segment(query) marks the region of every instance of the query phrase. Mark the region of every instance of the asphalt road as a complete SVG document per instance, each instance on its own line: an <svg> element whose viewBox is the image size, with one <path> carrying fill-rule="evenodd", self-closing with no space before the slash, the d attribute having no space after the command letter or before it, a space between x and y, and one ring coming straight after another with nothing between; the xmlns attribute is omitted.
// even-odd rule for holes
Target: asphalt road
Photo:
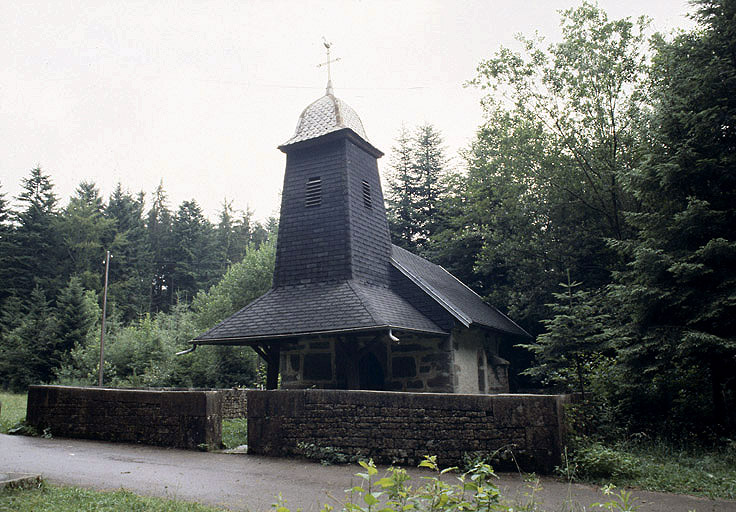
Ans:
<svg viewBox="0 0 736 512"><path fill-rule="evenodd" d="M153 447L66 439L48 439L0 435L0 472L39 473L49 482L105 490L124 488L140 494L181 499L223 507L233 510L266 511L280 492L292 510L300 507L306 512L319 510L323 503L337 504L332 497L343 498L343 490L357 484L352 475L360 468L341 466L326 466L306 461L255 456L197 452ZM736 512L736 501L725 501L640 491L634 491L643 512ZM570 499L589 510L592 503L605 500L597 488L583 485L570 485L548 478L542 478L542 489L534 493L535 501L544 503L543 510L563 510L563 504ZM520 498L523 502L528 501L531 490L517 474L502 474L500 483L504 496ZM415 480L426 473L412 468L411 473Z"/></svg>

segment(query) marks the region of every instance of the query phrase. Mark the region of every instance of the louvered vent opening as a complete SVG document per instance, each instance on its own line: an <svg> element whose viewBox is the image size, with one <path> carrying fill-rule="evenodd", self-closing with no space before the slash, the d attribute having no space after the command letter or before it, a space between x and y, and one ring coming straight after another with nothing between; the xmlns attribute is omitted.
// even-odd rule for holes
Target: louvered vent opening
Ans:
<svg viewBox="0 0 736 512"><path fill-rule="evenodd" d="M372 207L371 189L370 184L366 181L362 181L362 185L363 197L365 207L371 209Z"/></svg>
<svg viewBox="0 0 736 512"><path fill-rule="evenodd" d="M319 206L321 203L321 177L313 177L308 180L306 188L306 193L305 206L310 207Z"/></svg>

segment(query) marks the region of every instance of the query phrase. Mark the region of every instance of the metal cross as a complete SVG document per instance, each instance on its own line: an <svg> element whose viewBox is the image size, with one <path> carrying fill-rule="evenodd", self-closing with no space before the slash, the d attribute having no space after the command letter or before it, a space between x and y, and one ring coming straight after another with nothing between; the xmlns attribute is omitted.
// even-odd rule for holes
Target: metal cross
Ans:
<svg viewBox="0 0 736 512"><path fill-rule="evenodd" d="M330 63L340 61L340 57L330 60L330 53L331 43L327 42L327 41L323 36L323 45L325 46L327 54L327 61L319 64L318 63L317 67L322 67L326 65L328 73L328 88L331 88L331 72Z"/></svg>

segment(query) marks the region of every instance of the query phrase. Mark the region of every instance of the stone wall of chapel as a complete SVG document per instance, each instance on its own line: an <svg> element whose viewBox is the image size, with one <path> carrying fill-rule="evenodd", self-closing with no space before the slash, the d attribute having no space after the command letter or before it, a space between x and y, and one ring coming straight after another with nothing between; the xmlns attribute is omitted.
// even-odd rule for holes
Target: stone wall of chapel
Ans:
<svg viewBox="0 0 736 512"><path fill-rule="evenodd" d="M482 377L485 373L485 361L484 357L479 366L478 355L484 353L483 349L484 333L476 329L456 328L452 334L452 344L454 351L454 371L455 389L457 393L470 394L484 393L486 389L481 389L479 382L479 372Z"/></svg>
<svg viewBox="0 0 736 512"><path fill-rule="evenodd" d="M281 387L285 389L303 389L308 388L331 389L338 389L335 355L335 345L336 339L332 337L320 337L316 338L302 338L291 343L284 343L281 348L280 357Z"/></svg>
<svg viewBox="0 0 736 512"><path fill-rule="evenodd" d="M509 392L508 371L509 362L499 357L499 345L502 340L502 335L477 328L466 328L458 327L452 331L452 343L454 354L454 362L453 371L455 392L469 394L485 393L489 394L500 393L505 393Z"/></svg>
<svg viewBox="0 0 736 512"><path fill-rule="evenodd" d="M372 353L381 366L384 377L383 389L395 391L436 392L453 393L455 389L452 373L454 355L448 337L427 338L404 333L396 333L400 338L398 342L389 341L386 335L377 339L375 335L347 338L334 336L330 337L304 338L282 345L280 357L281 388L286 389L350 389L348 371L359 372L360 356L353 356L356 362L352 367L346 363L347 352L344 348L346 343L361 354Z"/></svg>
<svg viewBox="0 0 736 512"><path fill-rule="evenodd" d="M429 392L439 392L450 393L455 392L455 388L452 375L453 361L453 354L449 337L427 338L405 334L397 334L400 338L398 342L390 342L389 347L389 360L390 364L387 390L396 391Z"/></svg>

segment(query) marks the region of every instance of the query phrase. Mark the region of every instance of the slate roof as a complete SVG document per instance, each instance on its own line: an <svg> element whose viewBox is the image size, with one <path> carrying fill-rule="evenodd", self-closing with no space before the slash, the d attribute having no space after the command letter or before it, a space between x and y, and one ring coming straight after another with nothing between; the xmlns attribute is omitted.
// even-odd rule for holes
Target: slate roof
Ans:
<svg viewBox="0 0 736 512"><path fill-rule="evenodd" d="M356 112L346 103L332 94L328 88L328 93L311 104L300 115L295 133L282 147L312 139L346 128L350 128L365 141L369 142L364 130L362 122Z"/></svg>
<svg viewBox="0 0 736 512"><path fill-rule="evenodd" d="M516 335L531 337L528 333L509 318L495 308L486 304L481 297L443 268L393 244L391 264L429 295L466 327L475 324Z"/></svg>
<svg viewBox="0 0 736 512"><path fill-rule="evenodd" d="M446 334L440 327L419 312L405 300L388 288L370 285L351 280L345 281L275 287L227 319L193 340L196 344L221 343L237 343L303 335L327 334L342 331L366 331L390 328L436 334Z"/></svg>

